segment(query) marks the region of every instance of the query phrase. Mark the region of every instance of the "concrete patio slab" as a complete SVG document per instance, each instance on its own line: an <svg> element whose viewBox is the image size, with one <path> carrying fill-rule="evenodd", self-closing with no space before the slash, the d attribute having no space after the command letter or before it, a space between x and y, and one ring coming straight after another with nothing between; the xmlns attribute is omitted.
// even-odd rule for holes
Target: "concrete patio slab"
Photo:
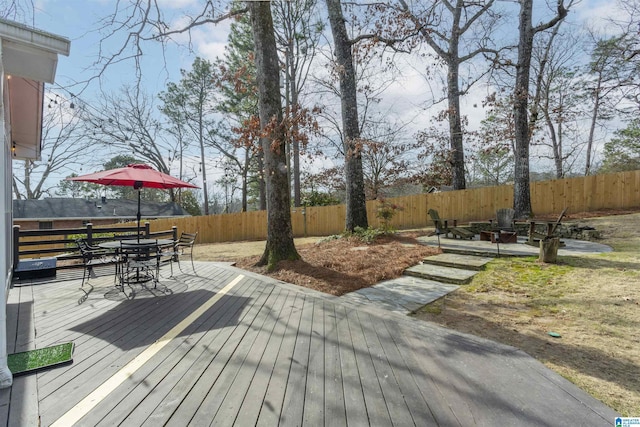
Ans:
<svg viewBox="0 0 640 427"><path fill-rule="evenodd" d="M474 240L467 240L444 238L442 237L438 240L437 236L424 236L417 239L423 244L430 246L439 246L444 252L451 253L475 255L491 257L502 256L539 256L539 248L524 243L528 240L524 237L518 237L518 243L508 244L496 244L489 241L480 241L477 236ZM598 253L611 252L613 248L596 242L562 238L565 246L558 250L558 256L575 256L587 254Z"/></svg>

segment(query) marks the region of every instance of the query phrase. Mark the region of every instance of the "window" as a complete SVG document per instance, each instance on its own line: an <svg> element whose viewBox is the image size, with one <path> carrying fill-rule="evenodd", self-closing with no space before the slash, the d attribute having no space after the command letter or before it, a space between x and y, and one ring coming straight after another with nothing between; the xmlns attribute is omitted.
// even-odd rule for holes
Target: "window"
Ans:
<svg viewBox="0 0 640 427"><path fill-rule="evenodd" d="M39 222L39 228L40 230L44 230L53 229L53 222L51 221L43 221Z"/></svg>

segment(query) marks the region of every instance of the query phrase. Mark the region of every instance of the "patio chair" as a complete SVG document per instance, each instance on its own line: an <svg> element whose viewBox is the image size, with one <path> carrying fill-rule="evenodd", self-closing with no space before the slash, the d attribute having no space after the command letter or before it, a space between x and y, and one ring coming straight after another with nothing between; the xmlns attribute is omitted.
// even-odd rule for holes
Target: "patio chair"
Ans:
<svg viewBox="0 0 640 427"><path fill-rule="evenodd" d="M428 213L434 223L435 231L430 235L440 235L444 234L447 238L451 234L455 238L459 237L463 239L473 239L476 234L471 231L464 228L457 227L456 220L452 221L454 222L453 226L448 225L448 221L440 218L437 210L433 209L429 209Z"/></svg>
<svg viewBox="0 0 640 427"><path fill-rule="evenodd" d="M123 260L123 264L120 270L120 288L124 291L124 284L153 282L155 289L159 281L160 255L160 250L157 241L154 243L121 242L119 253Z"/></svg>
<svg viewBox="0 0 640 427"><path fill-rule="evenodd" d="M501 208L496 211L496 221L491 221L492 229L494 231L507 231L511 232L515 231L515 210L511 208Z"/></svg>
<svg viewBox="0 0 640 427"><path fill-rule="evenodd" d="M83 287L86 279L87 281L93 272L93 267L101 265L114 264L116 265L115 280L119 275L120 261L120 257L112 251L88 244L85 239L81 238L76 240L77 247L81 255L84 269L81 287Z"/></svg>
<svg viewBox="0 0 640 427"><path fill-rule="evenodd" d="M179 239L167 250L166 248L161 252L162 262L170 262L171 267L171 274L173 277L173 266L171 263L174 259L178 262L178 266L181 272L183 271L180 264L180 258L187 255L190 257L192 268L195 274L195 268L193 260L193 249L198 233L190 233L182 232Z"/></svg>

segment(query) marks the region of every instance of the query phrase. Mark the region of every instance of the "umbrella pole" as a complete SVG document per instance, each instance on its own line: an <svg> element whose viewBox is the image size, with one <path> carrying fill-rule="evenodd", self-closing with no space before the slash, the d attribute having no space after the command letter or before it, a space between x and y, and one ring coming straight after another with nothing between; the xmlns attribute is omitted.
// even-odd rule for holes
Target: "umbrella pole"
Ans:
<svg viewBox="0 0 640 427"><path fill-rule="evenodd" d="M141 211L141 189L143 185L143 181L135 181L134 186L134 190L135 188L138 192L138 196L137 217L137 241L139 244L140 240L140 233Z"/></svg>
<svg viewBox="0 0 640 427"><path fill-rule="evenodd" d="M141 218L140 199L140 190L138 190L138 200L137 219L137 240L138 244L140 240L140 226Z"/></svg>

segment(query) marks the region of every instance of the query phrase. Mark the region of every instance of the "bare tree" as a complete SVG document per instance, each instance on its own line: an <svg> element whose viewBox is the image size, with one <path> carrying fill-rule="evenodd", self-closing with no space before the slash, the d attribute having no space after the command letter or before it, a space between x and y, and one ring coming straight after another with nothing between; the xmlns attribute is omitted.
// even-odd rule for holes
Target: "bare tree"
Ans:
<svg viewBox="0 0 640 427"><path fill-rule="evenodd" d="M461 65L479 56L491 56L496 59L499 51L492 46L492 33L501 14L492 12L494 0L475 1L461 0L441 0L432 2L416 3L416 8L422 7L422 10L411 10L405 0L399 0L400 8L416 28L410 30L417 32L445 64L447 72L446 87L448 108L447 117L449 125L452 174L452 184L455 189L466 189L462 117L460 103L460 97L467 93L473 85L489 71L490 67L477 75L467 77L461 85L460 71Z"/></svg>
<svg viewBox="0 0 640 427"><path fill-rule="evenodd" d="M564 0L557 0L557 10L555 16L546 22L533 26L532 20L533 6L533 0L520 0L518 54L514 92L515 157L514 176L514 208L516 212L516 217L520 218L529 217L531 213L530 185L529 178L530 173L529 162L530 142L531 132L529 124L529 91L530 75L533 41L536 34L551 28L566 17L568 11L564 5Z"/></svg>
<svg viewBox="0 0 640 427"><path fill-rule="evenodd" d="M373 200L390 194L383 194L385 189L389 189L408 179L412 166L409 159L410 153L415 152L415 143L404 142L401 135L404 129L402 125L381 122L371 125L369 132L375 139L367 139L363 141L363 166L365 181L365 188L368 199Z"/></svg>
<svg viewBox="0 0 640 427"><path fill-rule="evenodd" d="M205 146L215 140L217 125L213 117L218 104L215 98L216 89L213 66L209 61L196 57L190 71L181 70L182 79L177 84L170 81L165 92L160 93L159 98L164 102L160 109L175 125L182 123L199 149L200 159L200 172L202 176L204 200L204 214L209 215L207 171L207 163L205 153Z"/></svg>
<svg viewBox="0 0 640 427"><path fill-rule="evenodd" d="M0 17L13 20L19 22L28 24L34 27L34 2L31 0L0 0Z"/></svg>
<svg viewBox="0 0 640 427"><path fill-rule="evenodd" d="M98 107L83 110L83 115L86 138L95 145L103 147L114 155L126 153L153 166L158 170L170 174L169 158L180 152L177 141L165 130L161 123L154 118L155 107L150 97L140 92L139 88L131 87L124 87L119 94L104 94ZM171 200L175 202L175 191L171 189Z"/></svg>
<svg viewBox="0 0 640 427"><path fill-rule="evenodd" d="M596 140L596 128L603 128L613 117L635 117L637 110L640 105L640 84L639 80L640 70L640 57L635 54L637 50L637 34L629 31L636 31L636 22L619 26L621 33L612 37L603 37L592 31L589 33L591 56L584 82L585 101L590 105L590 123L586 154L585 175L591 174Z"/></svg>
<svg viewBox="0 0 640 427"><path fill-rule="evenodd" d="M577 155L583 147L576 122L583 112L580 96L580 89L584 82L578 72L577 52L573 47L580 44L578 38L572 33L565 35L558 32L562 23L558 23L550 34L545 34L539 38L541 43L533 49L532 71L535 76L535 86L531 112L530 126L533 136L531 144L543 147L548 147L548 151L539 153L539 157L553 160L556 178L563 178L571 165L577 161Z"/></svg>
<svg viewBox="0 0 640 427"><path fill-rule="evenodd" d="M361 151L360 130L358 123L357 91L352 51L352 42L347 33L340 0L326 0L333 37L336 60L335 66L339 76L340 86L343 137L345 157L346 200L346 230L352 231L357 227L368 228L368 224L366 208L366 199L364 189L364 180Z"/></svg>
<svg viewBox="0 0 640 427"><path fill-rule="evenodd" d="M45 104L42 131L42 153L41 160L24 160L22 169L14 167L12 178L13 191L15 199L38 199L46 195L53 196L54 186L47 187L48 178L53 174L73 169L74 165L79 166L82 158L86 154L89 142L84 136L80 115L80 111L72 101L49 91L45 96Z"/></svg>
<svg viewBox="0 0 640 427"><path fill-rule="evenodd" d="M300 162L301 140L295 136L299 134L297 116L302 113L301 96L306 84L324 25L315 16L316 0L293 0L295 1L277 2L273 3L274 18L276 26L276 37L277 45L283 57L284 79L285 113L287 120L293 128L289 134L294 136L287 141L290 164L289 169L293 184L293 198L294 206L300 206L301 200L300 175Z"/></svg>
<svg viewBox="0 0 640 427"><path fill-rule="evenodd" d="M131 62L135 63L135 78L139 87L142 77L142 60L146 51L145 47L150 42L161 44L163 55L170 44L181 43L176 40L188 35L187 48L192 49L191 31L203 26L215 25L237 15L246 13L247 9L242 6L241 2L225 0L208 0L179 8L166 8L162 0L133 0L126 3L116 2L113 13L98 20L96 32L101 34L97 58L92 65L94 71L90 78L75 84L80 92L91 83L102 79L107 69L120 63ZM163 57L164 63L167 64L167 58Z"/></svg>

